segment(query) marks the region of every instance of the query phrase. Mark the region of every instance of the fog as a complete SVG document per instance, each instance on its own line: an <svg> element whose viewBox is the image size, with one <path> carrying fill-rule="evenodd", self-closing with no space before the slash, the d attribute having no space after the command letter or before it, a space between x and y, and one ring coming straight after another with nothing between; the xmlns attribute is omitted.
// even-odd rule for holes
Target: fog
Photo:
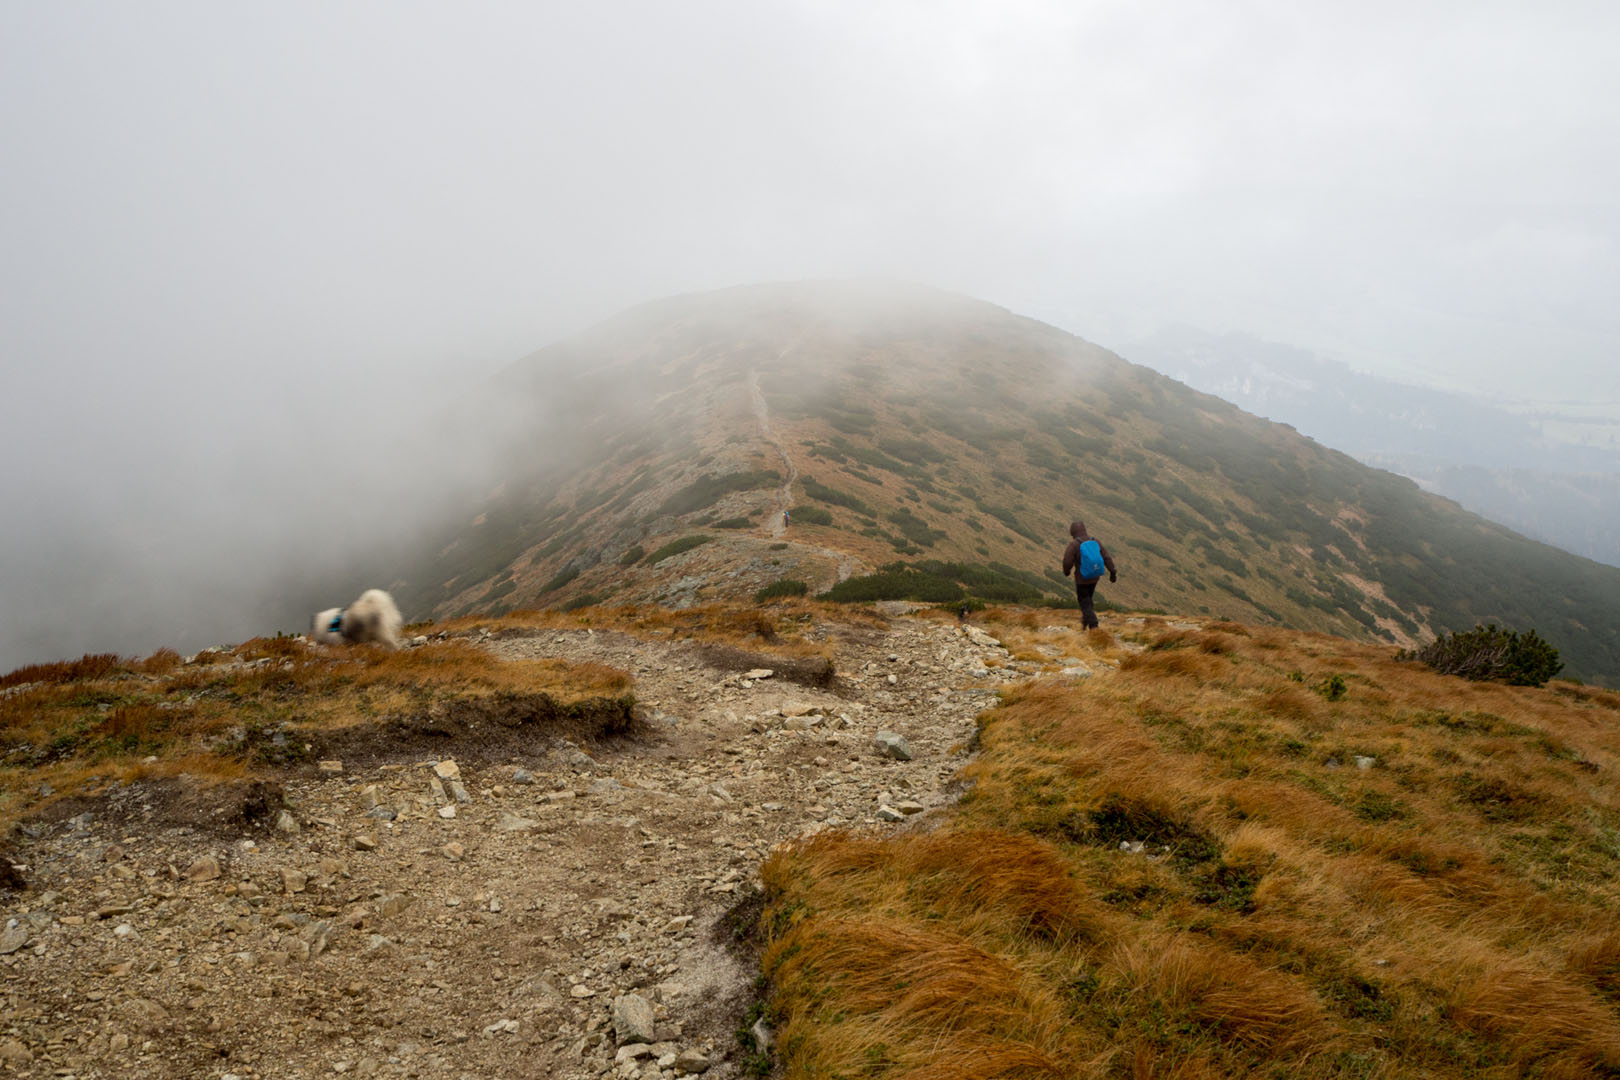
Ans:
<svg viewBox="0 0 1620 1080"><path fill-rule="evenodd" d="M0 667L89 650L146 650L296 628L289 613L342 602L368 584L388 542L409 545L442 510L439 493L488 479L486 452L443 426L438 410L543 344L647 298L763 280L882 275L984 297L1108 346L1178 323L1288 343L1375 373L1528 401L1616 402L1620 73L1610 61L1620 10L1600 2L1317 5L1079 2L306 3L0 3L0 332Z"/></svg>

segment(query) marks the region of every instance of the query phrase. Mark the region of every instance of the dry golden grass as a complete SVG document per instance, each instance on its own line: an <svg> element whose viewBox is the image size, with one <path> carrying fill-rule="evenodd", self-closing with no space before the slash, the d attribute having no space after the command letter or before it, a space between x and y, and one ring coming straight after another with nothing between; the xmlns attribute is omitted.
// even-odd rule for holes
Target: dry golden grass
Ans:
<svg viewBox="0 0 1620 1080"><path fill-rule="evenodd" d="M264 759L266 743L248 735L278 729L309 733L420 712L439 700L502 694L545 694L560 703L627 696L632 682L628 674L605 665L550 659L502 662L466 640L452 639L394 653L374 646L312 648L297 638L255 638L227 652L206 653L185 666L171 649L139 661L102 657L22 669L0 702L0 826L41 810L47 801L98 790L114 783L183 773L206 780L234 779L296 762ZM39 796L43 784L54 794Z"/></svg>
<svg viewBox="0 0 1620 1080"><path fill-rule="evenodd" d="M120 658L115 654L87 654L78 660L50 662L28 665L14 670L0 677L0 689L31 683L59 684L102 677L116 670L120 664Z"/></svg>
<svg viewBox="0 0 1620 1080"><path fill-rule="evenodd" d="M924 839L834 835L779 853L767 869L774 1002L799 1039L783 1053L787 1076L911 1076L989 1043L1021 1047L1071 1076L1576 1077L1616 1075L1620 1062L1620 695L1559 682L1541 690L1461 681L1393 660L1388 651L1319 635L1221 623L1190 631L1151 622L1128 638L1119 673L1082 682L1042 678L1011 692L981 722L982 754L965 772L973 784L950 827ZM955 1027L938 997L908 997L913 945L926 940L971 967L927 975L937 992L973 1000ZM827 929L866 948L862 960L819 966ZM1007 619L995 632L1037 647L1045 631ZM848 936L863 915L891 944ZM1047 1075L1033 1056L1024 1075ZM1032 1019L1001 1019L1022 1007Z"/></svg>

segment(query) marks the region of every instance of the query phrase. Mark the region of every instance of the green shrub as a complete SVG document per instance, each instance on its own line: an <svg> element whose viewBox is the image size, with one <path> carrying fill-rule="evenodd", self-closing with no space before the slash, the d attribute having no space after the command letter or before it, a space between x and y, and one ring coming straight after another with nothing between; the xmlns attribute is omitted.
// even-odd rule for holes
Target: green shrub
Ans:
<svg viewBox="0 0 1620 1080"><path fill-rule="evenodd" d="M781 579L757 591L754 598L756 602L762 603L776 598L795 597L807 595L809 586L805 582L791 579Z"/></svg>
<svg viewBox="0 0 1620 1080"><path fill-rule="evenodd" d="M889 521L898 526L901 533L911 544L929 547L947 536L945 532L933 528L924 520L911 513L909 509L901 507L886 515Z"/></svg>
<svg viewBox="0 0 1620 1080"><path fill-rule="evenodd" d="M753 523L752 519L745 517L733 517L713 523L716 528L733 529L744 529L752 527Z"/></svg>
<svg viewBox="0 0 1620 1080"><path fill-rule="evenodd" d="M576 578L580 572L578 568L567 568L556 575L541 587L540 594L546 594L561 588Z"/></svg>
<svg viewBox="0 0 1620 1080"><path fill-rule="evenodd" d="M780 474L770 470L756 470L711 477L701 477L665 500L658 510L659 516L685 514L711 506L727 493L775 486L781 482Z"/></svg>
<svg viewBox="0 0 1620 1080"><path fill-rule="evenodd" d="M620 566L629 566L635 564L645 557L646 552L642 546L638 544L629 548L623 553L618 561Z"/></svg>
<svg viewBox="0 0 1620 1080"><path fill-rule="evenodd" d="M846 507L859 513L871 516L874 512L870 507L857 497L821 484L811 477L801 477L801 483L807 496L818 501Z"/></svg>
<svg viewBox="0 0 1620 1080"><path fill-rule="evenodd" d="M960 601L965 593L955 581L906 569L885 569L875 574L851 578L835 585L825 593L821 594L821 598L837 602L857 602L883 600L912 600L931 603L952 603Z"/></svg>
<svg viewBox="0 0 1620 1080"><path fill-rule="evenodd" d="M652 566L666 559L685 552L710 541L715 538L708 535L698 534L681 538L661 547L646 557L645 562L646 566Z"/></svg>
<svg viewBox="0 0 1620 1080"><path fill-rule="evenodd" d="M1339 674L1332 674L1321 681L1315 688L1317 693L1329 701L1340 701L1348 694L1348 686L1343 676Z"/></svg>
<svg viewBox="0 0 1620 1080"><path fill-rule="evenodd" d="M584 593L569 600L559 607L562 612L571 612L589 606L593 606L601 604L605 598L597 593Z"/></svg>
<svg viewBox="0 0 1620 1080"><path fill-rule="evenodd" d="M1533 629L1524 634L1490 625L1477 625L1473 630L1444 635L1423 648L1399 652L1398 659L1421 661L1442 674L1450 674L1473 680L1503 680L1512 685L1542 686L1563 668L1557 649L1539 637Z"/></svg>
<svg viewBox="0 0 1620 1080"><path fill-rule="evenodd" d="M818 525L832 525L832 519L830 512L821 507L809 505L801 505L791 508L790 515L793 522Z"/></svg>

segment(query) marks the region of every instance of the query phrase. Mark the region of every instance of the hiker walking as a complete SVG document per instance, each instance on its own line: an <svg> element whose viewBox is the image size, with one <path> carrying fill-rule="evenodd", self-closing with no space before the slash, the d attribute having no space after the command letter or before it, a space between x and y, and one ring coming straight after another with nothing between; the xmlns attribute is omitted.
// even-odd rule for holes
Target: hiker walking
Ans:
<svg viewBox="0 0 1620 1080"><path fill-rule="evenodd" d="M1105 569L1112 584L1117 578L1115 563L1101 543L1090 536L1083 520L1074 520L1070 527L1071 540L1063 553L1062 567L1065 575L1074 574L1078 601L1082 616L1082 626L1088 629L1098 627L1099 622L1094 609L1093 596L1096 587Z"/></svg>
<svg viewBox="0 0 1620 1080"><path fill-rule="evenodd" d="M782 515L782 522L785 527L789 525L790 521L789 509L784 508Z"/></svg>

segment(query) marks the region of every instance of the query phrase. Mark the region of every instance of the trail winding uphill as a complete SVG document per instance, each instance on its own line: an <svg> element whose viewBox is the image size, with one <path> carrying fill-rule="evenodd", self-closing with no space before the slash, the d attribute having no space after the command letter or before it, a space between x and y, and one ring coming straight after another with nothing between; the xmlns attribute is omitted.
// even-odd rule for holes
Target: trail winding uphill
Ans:
<svg viewBox="0 0 1620 1080"><path fill-rule="evenodd" d="M784 516L792 504L791 486L798 478L797 468L786 446L773 434L767 404L760 386L757 372L750 370L748 376L750 398L761 438L773 446L782 460L784 480L778 491L777 499L768 518L768 532L774 538L780 538L786 533L787 525Z"/></svg>
<svg viewBox="0 0 1620 1080"><path fill-rule="evenodd" d="M36 825L15 852L27 865L30 891L8 897L3 965L8 1009L0 1023L0 1059L28 1075L312 1078L334 1076L672 1077L700 1072L721 1080L742 1075L735 1033L752 995L752 962L729 952L723 916L754 889L760 863L774 845L832 826L890 830L923 827L952 800L978 714L993 704L998 689L1042 672L1105 675L1116 661L1097 656L1071 621L1045 630L1047 664L1017 660L985 631L907 614L909 605L884 605L888 617L818 624L810 635L836 651L838 678L801 683L793 666L683 642L574 627L470 634L498 659L596 661L628 671L650 730L636 741L591 746L492 720L476 731L440 735L427 755L378 739L285 782L290 812L277 828L246 831L196 818L163 824L138 786L57 823ZM893 731L909 743L909 759L879 749L878 732Z"/></svg>
<svg viewBox="0 0 1620 1080"><path fill-rule="evenodd" d="M768 535L774 539L783 539L789 529L785 516L793 504L792 485L799 477L799 472L787 447L773 432L767 403L761 389L757 372L750 370L748 377L748 386L752 405L762 439L774 447L782 460L784 480L768 516ZM835 581L828 584L845 581L865 566L864 562L848 552L823 546L806 544L795 541L793 546L835 559L837 568Z"/></svg>

